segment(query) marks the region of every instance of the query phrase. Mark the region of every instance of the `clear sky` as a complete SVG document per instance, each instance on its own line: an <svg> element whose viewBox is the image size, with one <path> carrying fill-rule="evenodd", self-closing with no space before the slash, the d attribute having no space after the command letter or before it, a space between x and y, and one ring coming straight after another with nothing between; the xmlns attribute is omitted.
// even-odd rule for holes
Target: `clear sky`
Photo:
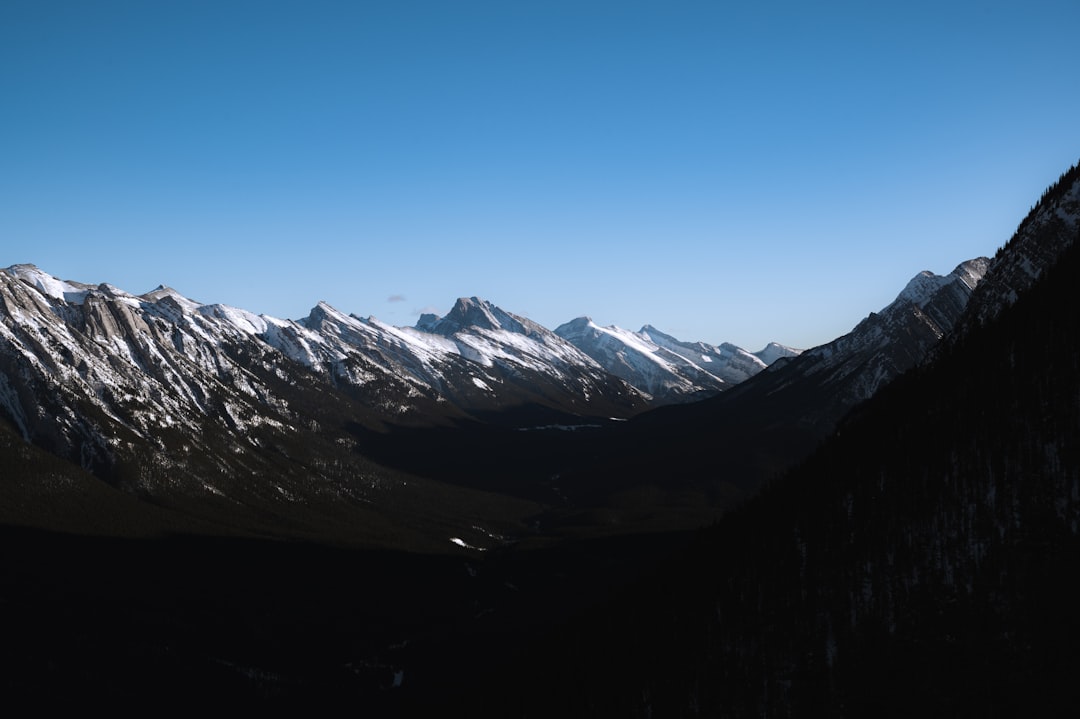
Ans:
<svg viewBox="0 0 1080 719"><path fill-rule="evenodd" d="M138 294L164 283L201 302L221 302L280 317L302 318L317 301L401 325L414 323L421 311L447 312L457 296L479 296L552 328L579 315L635 330L647 322L682 339L734 343L756 351L771 339L803 348L829 341L890 301L923 268L941 273L1003 244L1042 191L1080 157L1080 72L1076 53L1080 6L1076 0L1008 2L831 2L408 0L376 1L2 0L0 18L0 266L29 261L64 279L111 283Z"/></svg>

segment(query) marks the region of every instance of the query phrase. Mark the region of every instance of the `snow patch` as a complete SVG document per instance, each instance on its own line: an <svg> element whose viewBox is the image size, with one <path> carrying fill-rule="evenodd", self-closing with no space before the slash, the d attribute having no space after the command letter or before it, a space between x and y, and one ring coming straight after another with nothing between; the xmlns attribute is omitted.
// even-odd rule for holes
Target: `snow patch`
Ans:
<svg viewBox="0 0 1080 719"><path fill-rule="evenodd" d="M32 264L18 264L5 269L4 272L25 282L47 297L75 304L82 304L92 286L88 285L60 280L42 271Z"/></svg>
<svg viewBox="0 0 1080 719"><path fill-rule="evenodd" d="M452 537L448 540L456 545L461 547L467 549L478 551L486 551L485 548L478 547L471 545L467 543L462 539L457 537Z"/></svg>

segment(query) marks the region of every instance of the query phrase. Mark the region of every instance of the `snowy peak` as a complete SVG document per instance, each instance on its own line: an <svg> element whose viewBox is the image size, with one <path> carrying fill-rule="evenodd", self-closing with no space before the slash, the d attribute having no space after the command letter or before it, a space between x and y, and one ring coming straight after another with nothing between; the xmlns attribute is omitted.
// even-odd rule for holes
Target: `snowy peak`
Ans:
<svg viewBox="0 0 1080 719"><path fill-rule="evenodd" d="M762 350L752 353L768 366L773 365L777 360L795 357L801 354L801 350L796 349L774 342L770 342Z"/></svg>
<svg viewBox="0 0 1080 719"><path fill-rule="evenodd" d="M187 314L195 312L203 304L192 300L183 295L172 288L165 285L160 285L156 288L140 296L140 299L152 303L158 303L167 300Z"/></svg>
<svg viewBox="0 0 1080 719"><path fill-rule="evenodd" d="M991 261L984 256L960 263L949 275L937 275L929 271L922 271L912 279L896 298L896 302L910 302L923 309L943 288L952 285L963 285L957 290L969 294L984 276Z"/></svg>
<svg viewBox="0 0 1080 719"><path fill-rule="evenodd" d="M985 274L989 265L989 258L979 257L960 264L949 275L939 276L926 271L917 275L900 294L896 300L880 312L888 322L908 314L913 307L938 339L949 333L964 311L974 290Z"/></svg>
<svg viewBox="0 0 1080 719"><path fill-rule="evenodd" d="M700 342L683 342L647 324L637 333L614 326L601 327L587 317L579 317L556 328L555 333L575 345L607 370L648 394L660 403L689 401L717 393L762 371L769 363L731 343L715 346Z"/></svg>
<svg viewBox="0 0 1080 719"><path fill-rule="evenodd" d="M91 290L94 286L81 283L63 281L44 272L32 264L16 264L2 270L7 274L20 280L33 287L47 297L75 304L81 304L85 299L87 292Z"/></svg>
<svg viewBox="0 0 1080 719"><path fill-rule="evenodd" d="M910 302L921 307L926 304L934 293L950 281L950 277L935 274L924 270L913 278L898 295L896 299L897 302Z"/></svg>
<svg viewBox="0 0 1080 719"><path fill-rule="evenodd" d="M24 291L19 316L41 327L52 324L68 346L88 340L96 343L94 352L112 351L124 358L120 365L100 359L103 375L128 362L130 378L108 380L130 396L165 397L159 387L169 382L189 387L189 397L209 397L221 375L232 378L248 373L236 357L278 357L266 362L280 380L290 376L289 362L359 396L379 395L371 402L395 417L431 412L421 408L428 400L465 413L535 403L579 415L628 416L650 405L700 398L719 391L764 369L766 361L731 344L684 343L648 324L637 333L616 327L600 327L586 316L560 327L561 335L477 297L460 298L444 317L425 313L413 328L400 328L341 312L325 302L318 302L302 320L283 320L221 303L201 304L163 284L137 297L109 284L94 285L60 280L31 265L15 265L2 272ZM152 366L180 367L193 361L208 373L188 382L163 376L149 380L142 377ZM149 403L146 417L169 416L176 408ZM39 358L43 366L57 366L68 360L60 357ZM268 389L252 387L251 394L276 401ZM70 346L63 357L78 357L87 353ZM105 410L120 414L107 401Z"/></svg>
<svg viewBox="0 0 1080 719"><path fill-rule="evenodd" d="M606 412L620 415L637 411L644 402L631 386L604 372L593 360L540 325L509 313L486 301L475 297L459 299L445 318L425 313L414 327L396 327L368 318L344 314L322 302L297 324L316 334L337 354L322 361L338 375L351 373L359 355L390 373L416 383L417 389L464 408L490 408L533 401L570 408L576 413L587 413L593 401Z"/></svg>
<svg viewBox="0 0 1080 719"><path fill-rule="evenodd" d="M581 316L561 325L554 330L556 334L566 339L576 335L593 331L599 331L601 328L594 324L592 318L587 316Z"/></svg>
<svg viewBox="0 0 1080 719"><path fill-rule="evenodd" d="M573 344L592 356L592 354L583 345L600 346L613 350L619 358L625 361L627 352L636 353L654 363L663 363L663 360L656 356L659 347L643 336L613 325L605 327L599 326L587 317L581 317L555 328L555 334ZM596 360L606 367L605 361Z"/></svg>
<svg viewBox="0 0 1080 719"><path fill-rule="evenodd" d="M297 323L309 329L316 330L324 323L329 322L333 323L360 319L358 318L346 315L324 301L319 301L309 312L308 316L297 321Z"/></svg>
<svg viewBox="0 0 1080 719"><path fill-rule="evenodd" d="M727 386L741 383L765 369L768 364L755 355L736 345L726 342L716 346L701 342L683 342L647 324L639 334L648 337L654 344L686 361L717 377Z"/></svg>
<svg viewBox="0 0 1080 719"><path fill-rule="evenodd" d="M527 335L539 328L533 323L506 312L492 303L475 297L459 298L449 313L442 318L432 319L434 315L425 315L420 318L428 331L447 336L469 329L488 330L502 330Z"/></svg>
<svg viewBox="0 0 1080 719"><path fill-rule="evenodd" d="M265 318L248 311L222 304L201 305L196 309L200 315L218 320L235 329L245 334L258 336L264 334L267 330L268 324Z"/></svg>
<svg viewBox="0 0 1080 719"><path fill-rule="evenodd" d="M413 328L401 328L341 312L325 302L317 303L303 320L282 320L228 305L199 303L163 284L137 297L109 284L92 285L58 280L32 265L16 265L3 272L36 291L45 302L77 306L90 301L95 307L88 322L100 336L115 334L112 303L123 303L133 327L152 319L172 324L206 342L257 343L259 353L272 350L303 366L351 386L369 383L379 374L405 381L417 391L464 406L474 403L476 388L487 387L485 403L499 405L511 376L520 391L527 375L543 397L561 397L582 412L593 398L608 397L614 415L636 410L645 396L657 403L687 400L719 391L764 369L768 362L733 345L712 346L702 343L684 343L648 324L637 333L613 326L601 328L586 316L560 327L561 335L475 296L459 298L444 317L424 313ZM175 335L173 342L190 349L194 340Z"/></svg>
<svg viewBox="0 0 1080 719"><path fill-rule="evenodd" d="M433 313L422 313L415 325L415 329L426 332L433 333L437 325L441 318L437 315Z"/></svg>

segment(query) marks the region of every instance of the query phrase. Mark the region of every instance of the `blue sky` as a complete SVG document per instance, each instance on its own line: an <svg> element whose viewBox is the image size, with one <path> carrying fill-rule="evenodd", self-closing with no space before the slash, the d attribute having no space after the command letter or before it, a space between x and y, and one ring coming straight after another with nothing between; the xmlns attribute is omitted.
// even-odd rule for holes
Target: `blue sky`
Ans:
<svg viewBox="0 0 1080 719"><path fill-rule="evenodd" d="M3 0L0 20L0 266L29 261L64 279L112 283L135 293L166 283L198 301L225 303L280 317L302 318L317 301L398 324L413 324L421 311L446 312L458 296L478 295L552 328L581 314L635 330L647 322L683 339L735 343L755 351L771 340L804 347L827 342L891 300L923 268L940 273L1003 244L1042 191L1080 157L1080 92L1075 54L1080 2L793 3L524 1L263 2Z"/></svg>

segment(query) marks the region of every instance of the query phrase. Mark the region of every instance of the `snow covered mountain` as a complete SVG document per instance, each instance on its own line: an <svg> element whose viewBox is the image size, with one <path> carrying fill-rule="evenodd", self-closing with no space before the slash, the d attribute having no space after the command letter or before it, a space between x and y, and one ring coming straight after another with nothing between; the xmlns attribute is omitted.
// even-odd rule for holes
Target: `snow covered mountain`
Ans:
<svg viewBox="0 0 1080 719"><path fill-rule="evenodd" d="M588 423L628 417L649 407L646 397L551 332L479 300L461 300L433 332L394 326L345 314L321 302L301 321L284 320L220 304L204 305L164 286L138 296L111 285L62 281L29 264L0 269L0 437L21 441L72 463L108 484L188 516L228 515L230 525L277 526L270 518L286 512L291 523L326 501L338 517L341 504L398 505L407 485L395 469L378 466L364 449L392 431L482 422L492 417L523 426ZM425 506L446 487L400 507ZM318 514L303 525L323 527L328 519ZM419 492L420 481L410 477L407 492ZM61 472L55 482L68 487L73 480ZM445 513L450 505L442 501L432 511ZM47 486L30 483L28 492Z"/></svg>
<svg viewBox="0 0 1080 719"><path fill-rule="evenodd" d="M555 333L583 351L610 372L663 403L695 401L718 393L757 374L778 358L797 356L799 351L773 343L758 353L751 353L729 343L713 346L701 342L693 343L683 342L648 325L635 333L615 326L601 327L587 317L580 317L556 328Z"/></svg>
<svg viewBox="0 0 1080 719"><path fill-rule="evenodd" d="M461 298L443 319L425 314L414 328L390 326L375 319L346 315L321 302L299 325L330 343L335 352L378 358L387 370L416 382L438 401L449 403L466 412L489 411L530 404L586 416L627 416L647 407L645 398L631 386L611 376L592 360L538 324L506 312L491 303L475 298ZM338 375L338 379L352 386L362 386L364 379Z"/></svg>
<svg viewBox="0 0 1080 719"><path fill-rule="evenodd" d="M787 359L769 385L808 376L832 389L842 380L847 394L828 391L828 400L847 406L917 360L950 328L986 263L972 260L945 278L923 273L912 281L893 304L832 344L804 353L774 344L755 354L733 346L682 342L648 325L635 333L579 318L552 331L477 298L461 298L444 318L425 314L415 327L399 327L343 313L322 302L300 321L284 320L220 304L200 304L165 286L137 296L110 285L63 281L31 265L15 265L0 272L0 411L26 440L95 471L124 475L133 486L146 487L159 475L203 477L209 472L235 476L236 447L248 447L255 457L263 444L303 441L304 432L315 428L345 447L352 441L344 427L430 426L515 410L519 422L545 424L559 419L629 417L653 406L701 398L747 381L781 358ZM151 463L142 460L148 445L160 451Z"/></svg>
<svg viewBox="0 0 1080 719"><path fill-rule="evenodd" d="M61 281L31 265L15 265L0 272L0 363L0 406L26 439L44 442L91 465L106 454L114 433L94 430L85 408L146 439L171 426L194 431L204 422L217 423L240 433L253 425L290 426L307 421L286 398L299 381L316 382L363 404L367 422L423 423L515 406L536 406L567 414L628 416L647 406L641 394L548 330L477 299L462 300L428 332L346 315L321 302L301 321L283 320L223 305L202 305L164 286L138 297L111 286Z"/></svg>

